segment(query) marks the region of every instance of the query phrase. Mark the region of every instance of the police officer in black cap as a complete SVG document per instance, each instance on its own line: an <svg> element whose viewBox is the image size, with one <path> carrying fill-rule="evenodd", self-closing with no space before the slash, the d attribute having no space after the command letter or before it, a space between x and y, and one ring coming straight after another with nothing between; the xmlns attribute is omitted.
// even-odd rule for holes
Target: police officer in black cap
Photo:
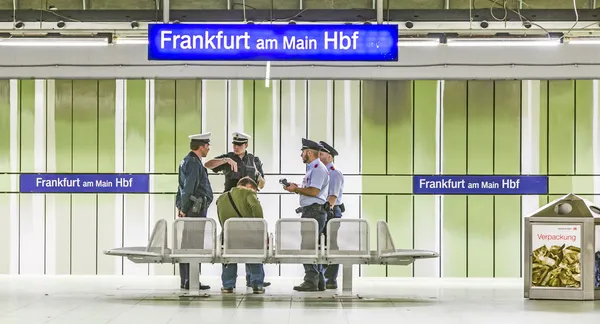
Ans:
<svg viewBox="0 0 600 324"><path fill-rule="evenodd" d="M318 142L321 144L323 148L320 152L320 160L327 168L329 175L328 202L331 209L328 213L328 221L333 218L341 218L345 208L342 200L344 183L344 176L342 172L334 166L334 157L338 155L338 152L330 145L323 141ZM337 278L339 270L339 264L332 264L328 265L324 265L325 271L326 289L337 289ZM332 223L331 234L331 246L327 247L331 250L339 250L337 243L337 239L340 223Z"/></svg>
<svg viewBox="0 0 600 324"><path fill-rule="evenodd" d="M241 132L233 132L232 137L233 151L218 156L206 162L205 167L216 173L221 172L225 175L224 192L227 192L236 187L239 180L245 177L249 177L257 183L259 190L263 188L265 183L262 163L258 157L248 152L247 153L248 142L251 136ZM246 286L251 288L250 277L250 272L248 267L246 267ZM267 287L272 284L269 282L263 282L263 287Z"/></svg>
<svg viewBox="0 0 600 324"><path fill-rule="evenodd" d="M176 198L176 206L178 210L178 217L207 217L207 210L213 199L213 194L207 171L202 163L201 159L207 156L210 149L210 140L211 132L189 136L190 142L190 151L183 159L180 163L179 170L179 183ZM204 237L204 229L196 225L192 228L184 225L181 246L183 248L190 247L199 248L203 247ZM180 271L181 289L189 289L189 264L185 263L179 263ZM200 289L205 290L210 289L210 286L200 284Z"/></svg>
<svg viewBox="0 0 600 324"><path fill-rule="evenodd" d="M301 156L303 161L307 166L305 176L301 187L293 182L283 188L287 191L298 194L300 207L295 211L301 214L301 218L316 219L319 227L319 236L323 231L327 217L327 211L324 206L327 200L329 179L328 173L326 168L319 158L319 151L323 149L322 145L310 140L302 139L302 151ZM325 290L325 284L323 274L323 267L319 264L304 264L305 273L304 282L298 286L294 286L294 290L301 291L312 291ZM305 243L303 238L302 246L310 244L307 240Z"/></svg>

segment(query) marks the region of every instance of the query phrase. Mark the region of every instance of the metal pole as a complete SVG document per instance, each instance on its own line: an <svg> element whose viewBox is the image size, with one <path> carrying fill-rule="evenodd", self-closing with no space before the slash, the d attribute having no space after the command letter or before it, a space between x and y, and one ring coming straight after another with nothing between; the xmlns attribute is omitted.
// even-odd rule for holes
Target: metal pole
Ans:
<svg viewBox="0 0 600 324"><path fill-rule="evenodd" d="M170 19L169 15L170 13L170 0L163 0L163 22L165 23L169 23Z"/></svg>
<svg viewBox="0 0 600 324"><path fill-rule="evenodd" d="M383 22L383 0L376 0L376 8L377 22L378 24L382 24Z"/></svg>

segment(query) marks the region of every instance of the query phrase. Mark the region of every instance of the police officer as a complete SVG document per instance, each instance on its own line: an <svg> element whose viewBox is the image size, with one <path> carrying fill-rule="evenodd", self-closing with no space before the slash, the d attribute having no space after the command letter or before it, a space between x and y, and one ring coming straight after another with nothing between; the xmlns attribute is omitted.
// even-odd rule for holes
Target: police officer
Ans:
<svg viewBox="0 0 600 324"><path fill-rule="evenodd" d="M249 177L257 183L259 190L263 188L265 183L262 163L259 158L247 152L248 142L251 136L241 132L233 132L232 137L233 151L218 156L206 162L205 167L216 173L223 171L225 177L224 192L227 192L236 187L239 180L245 177ZM250 275L250 270L246 265L246 286L251 288ZM264 282L263 287L270 287L271 282Z"/></svg>
<svg viewBox="0 0 600 324"><path fill-rule="evenodd" d="M298 194L300 207L295 212L300 213L302 218L308 218L317 220L319 228L319 235L324 229L327 217L327 213L324 206L326 202L328 191L329 176L326 168L319 158L319 151L324 148L319 144L310 140L302 139L302 151L301 156L303 161L307 166L305 175L301 188L295 182L283 187L286 191ZM322 264L304 264L305 273L304 282L298 286L294 286L294 290L301 291L316 291L325 289Z"/></svg>
<svg viewBox="0 0 600 324"><path fill-rule="evenodd" d="M210 149L210 140L211 132L194 135L190 135L190 151L183 159L180 163L179 170L179 184L176 199L176 206L178 210L178 217L207 217L207 210L213 199L213 194L207 171L202 163L201 159L207 156ZM181 248L189 247L202 248L204 243L204 228L200 228L196 224L193 229L184 227L182 235ZM189 289L189 264L184 263L180 263L180 276L182 289ZM210 289L210 286L200 284L200 289L205 290Z"/></svg>
<svg viewBox="0 0 600 324"><path fill-rule="evenodd" d="M329 173L329 184L327 200L331 209L328 214L328 221L332 218L341 218L345 208L342 200L344 181L344 175L340 170L335 168L333 160L339 154L332 146L323 141L318 142L323 148L320 152L320 160L326 167ZM339 270L339 264L331 264L329 265L324 265L325 271L324 275L326 280L326 289L337 289L337 282L336 282ZM331 250L338 250L337 239L340 223L333 223L331 230L331 246L327 247Z"/></svg>
<svg viewBox="0 0 600 324"><path fill-rule="evenodd" d="M211 169L216 173L223 171L225 178L224 191L226 192L235 187L240 179L248 176L258 184L261 190L264 186L264 174L261 160L252 154L247 152L248 141L252 136L239 132L233 132L232 137L233 151L220 155L205 163L206 168Z"/></svg>

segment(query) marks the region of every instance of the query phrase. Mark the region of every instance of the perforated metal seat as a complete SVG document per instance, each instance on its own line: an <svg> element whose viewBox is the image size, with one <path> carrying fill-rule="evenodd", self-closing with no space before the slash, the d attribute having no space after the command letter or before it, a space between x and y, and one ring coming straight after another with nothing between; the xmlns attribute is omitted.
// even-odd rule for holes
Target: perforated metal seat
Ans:
<svg viewBox="0 0 600 324"><path fill-rule="evenodd" d="M251 218L230 218L224 223L223 238L223 244L222 257L228 262L244 262L245 259L253 260L253 263L265 262L268 255L268 227L265 219Z"/></svg>
<svg viewBox="0 0 600 324"><path fill-rule="evenodd" d="M182 261L193 258L199 262L213 262L216 256L217 246L216 232L217 226L215 220L210 218L201 218L183 217L174 221L173 226L173 249L171 254L171 258L176 261Z"/></svg>
<svg viewBox="0 0 600 324"><path fill-rule="evenodd" d="M369 247L369 226L367 220L357 219L350 219L337 218L329 220L326 230L327 235L326 244L327 248L325 253L326 259L345 260L354 260L358 263L367 262L371 255Z"/></svg>
<svg viewBox="0 0 600 324"><path fill-rule="evenodd" d="M104 251L104 254L114 256L119 256L126 257L132 261L138 263L159 263L164 261L164 260L171 252L168 246L168 238L167 231L168 225L165 219L161 219L156 222L148 242L146 246L116 248Z"/></svg>
<svg viewBox="0 0 600 324"><path fill-rule="evenodd" d="M440 257L438 253L433 251L410 249L396 249L395 245L388 226L387 222L382 220L377 222L377 257L383 262L398 262L404 260L406 261L399 264L411 264L415 259L422 258L435 258Z"/></svg>
<svg viewBox="0 0 600 324"><path fill-rule="evenodd" d="M319 238L318 223L315 219L289 218L281 219L276 222L273 258L277 261L284 259L288 259L292 262L299 262L301 259L304 262L315 262L319 255Z"/></svg>

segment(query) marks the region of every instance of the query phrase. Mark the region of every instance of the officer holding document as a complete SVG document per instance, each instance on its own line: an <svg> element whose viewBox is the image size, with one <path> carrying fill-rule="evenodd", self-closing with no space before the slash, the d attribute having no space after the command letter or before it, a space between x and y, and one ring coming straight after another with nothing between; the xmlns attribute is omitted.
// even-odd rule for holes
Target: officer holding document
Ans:
<svg viewBox="0 0 600 324"><path fill-rule="evenodd" d="M324 229L327 218L327 210L326 205L328 193L329 176L326 168L319 158L319 151L323 149L322 145L310 140L302 139L302 151L301 155L303 162L307 165L306 169L306 173L301 187L294 183L284 183L284 190L298 194L300 207L296 209L296 213L301 213L301 217L317 220L319 228L319 235ZM298 286L294 286L294 290L301 291L321 291L325 290L325 281L323 275L323 267L319 264L304 264L305 273L304 282ZM309 247L310 241L305 241L303 236L301 246Z"/></svg>
<svg viewBox="0 0 600 324"><path fill-rule="evenodd" d="M334 157L338 155L338 152L330 145L323 141L318 142L323 148L320 153L320 160L327 168L329 175L329 184L327 201L330 209L328 212L328 221L334 218L341 218L345 208L342 201L344 182L344 176L342 172L334 166ZM329 265L324 265L325 271L324 275L326 280L326 289L337 289L337 282L336 282L339 270L339 264L331 264ZM327 249L334 250L339 250L337 243L337 239L340 223L332 223L330 232L331 236L331 244Z"/></svg>
<svg viewBox="0 0 600 324"><path fill-rule="evenodd" d="M207 171L202 162L201 159L207 156L210 149L210 140L211 132L189 136L190 142L190 152L184 157L179 166L179 183L176 198L176 206L178 210L178 217L207 217L207 210L213 199L213 194ZM197 225L193 228L183 228L181 247L202 248L204 243L204 228L199 228ZM189 264L180 263L180 276L182 289L189 289ZM200 289L205 290L210 289L210 286L200 284Z"/></svg>
<svg viewBox="0 0 600 324"><path fill-rule="evenodd" d="M257 183L259 190L263 188L265 183L262 165L260 159L247 151L248 141L252 136L241 132L233 132L232 137L233 151L220 155L205 163L206 168L210 169L214 172L217 173L222 171L225 176L224 192L226 192L237 186L239 180L245 177L249 177Z"/></svg>

